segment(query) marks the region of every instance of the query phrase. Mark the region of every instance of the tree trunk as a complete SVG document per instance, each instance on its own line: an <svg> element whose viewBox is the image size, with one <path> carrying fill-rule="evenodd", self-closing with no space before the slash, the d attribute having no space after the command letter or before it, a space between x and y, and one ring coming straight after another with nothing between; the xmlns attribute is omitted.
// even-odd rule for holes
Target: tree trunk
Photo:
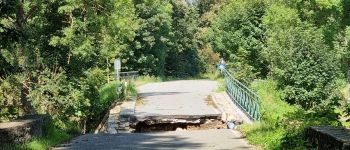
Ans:
<svg viewBox="0 0 350 150"><path fill-rule="evenodd" d="M29 89L28 82L26 79L23 83L23 85L21 91L21 96L20 100L21 98L22 107L24 111L25 115L31 115L35 114L35 110L30 101L28 101L27 96L29 93Z"/></svg>

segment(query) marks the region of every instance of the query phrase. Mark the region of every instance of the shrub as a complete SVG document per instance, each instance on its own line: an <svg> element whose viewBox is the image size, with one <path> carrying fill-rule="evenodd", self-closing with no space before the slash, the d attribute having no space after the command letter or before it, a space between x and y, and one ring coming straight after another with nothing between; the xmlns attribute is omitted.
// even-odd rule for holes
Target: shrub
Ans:
<svg viewBox="0 0 350 150"><path fill-rule="evenodd" d="M308 111L296 106L291 105L281 99L281 94L282 92L278 89L277 82L270 79L271 80L260 80L252 83L252 87L257 93L261 99L262 111L262 122L251 125L243 125L240 129L246 136L250 143L260 146L264 149L308 149L307 144L305 140L305 128L309 126L318 125L329 125L338 126L342 124L338 120L338 114L333 111L332 107L323 108L319 108Z"/></svg>
<svg viewBox="0 0 350 150"><path fill-rule="evenodd" d="M10 120L22 115L23 114L23 110L21 108L21 103L20 99L21 88L22 84L21 83L22 77L18 75L11 75L2 80L0 77L0 122Z"/></svg>
<svg viewBox="0 0 350 150"><path fill-rule="evenodd" d="M117 94L116 90L119 85L120 87L120 83L116 82L110 82L112 83L108 83L103 86L99 89L99 103L100 103L105 106L109 104L113 101L117 100L121 100L119 96L121 96L122 95L117 95Z"/></svg>
<svg viewBox="0 0 350 150"><path fill-rule="evenodd" d="M292 104L296 104L301 106L305 109L310 109L323 104L333 104L335 105L340 98L337 96L339 91L336 91L334 87L335 81L339 74L339 68L335 57L328 45L325 44L324 38L322 31L311 25L306 23L302 23L298 17L296 10L282 6L274 5L268 10L263 22L268 30L267 47L264 51L267 59L270 63L271 74L277 80L279 85L283 90L283 99ZM285 14L289 17L280 17L275 15L277 12L281 14Z"/></svg>

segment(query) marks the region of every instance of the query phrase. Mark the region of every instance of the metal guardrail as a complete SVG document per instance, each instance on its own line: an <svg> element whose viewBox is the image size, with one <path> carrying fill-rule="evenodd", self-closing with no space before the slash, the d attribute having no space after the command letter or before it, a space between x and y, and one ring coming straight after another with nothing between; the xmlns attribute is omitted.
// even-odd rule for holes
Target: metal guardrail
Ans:
<svg viewBox="0 0 350 150"><path fill-rule="evenodd" d="M260 107L260 99L256 94L243 84L232 76L232 75L228 70L224 69L223 70L225 82L226 90L232 101L242 108L249 116L252 119L256 121L260 121L261 117Z"/></svg>
<svg viewBox="0 0 350 150"><path fill-rule="evenodd" d="M138 71L129 71L127 72L121 72L119 73L119 77L116 75L118 74L113 73L115 74L110 74L112 75L118 80L118 77L122 82L123 80L125 81L130 80L134 80L138 78L139 76L139 75Z"/></svg>
<svg viewBox="0 0 350 150"><path fill-rule="evenodd" d="M130 71L128 72L120 72L120 79L123 80L134 80L138 78L139 76L139 75L138 71Z"/></svg>

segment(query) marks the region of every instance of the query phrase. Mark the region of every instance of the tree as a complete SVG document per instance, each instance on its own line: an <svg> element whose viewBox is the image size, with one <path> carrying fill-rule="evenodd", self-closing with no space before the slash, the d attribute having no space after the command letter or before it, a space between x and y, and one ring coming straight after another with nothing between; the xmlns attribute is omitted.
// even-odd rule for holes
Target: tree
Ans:
<svg viewBox="0 0 350 150"><path fill-rule="evenodd" d="M137 18L140 23L138 30L136 31L136 35L134 39L130 41L130 45L127 50L123 51L120 55L122 57L122 61L128 65L123 67L124 70L133 70L140 71L141 74L146 74L163 76L165 71L165 58L169 49L169 41L171 34L171 25L172 17L171 19L172 7L168 0L147 0L143 1L139 0L135 0L134 3Z"/></svg>
<svg viewBox="0 0 350 150"><path fill-rule="evenodd" d="M270 63L271 75L278 80L278 82L283 91L284 99L291 104L297 104L306 109L314 108L321 105L319 104L332 104L336 105L338 100L340 99L337 94L338 91L334 88L334 82L338 75L337 57L334 55L325 41L321 30L307 23L303 23L299 17L297 10L280 4L276 4L269 7L264 18L263 22L267 29L268 33L266 45L264 52L266 58Z"/></svg>
<svg viewBox="0 0 350 150"><path fill-rule="evenodd" d="M196 35L195 35L198 42L198 51L199 63L200 71L203 72L215 72L217 69L217 64L219 61L220 57L218 53L214 52L214 51L210 43L210 40L208 40L208 36L209 38L211 33L210 31L212 23L212 22L217 15L217 12L222 8L225 3L225 0L198 0L196 6L197 11L200 18L198 20L197 31Z"/></svg>
<svg viewBox="0 0 350 150"><path fill-rule="evenodd" d="M219 12L217 17L214 20L212 24L212 30L208 40L210 41L215 51L216 51L229 62L229 66L234 68L235 76L247 83L258 77L262 77L266 76L267 70L267 63L263 58L261 53L264 46L264 38L265 30L263 26L261 26L262 18L265 12L265 2L261 0L248 1L236 0L235 1L231 1Z"/></svg>
<svg viewBox="0 0 350 150"><path fill-rule="evenodd" d="M306 109L310 109L325 106L327 107L337 105L339 99L338 91L334 87L335 83L334 82L338 75L338 69L334 56L329 51L329 47L324 42L321 31L314 28L315 27L301 27L291 28L273 35L269 39L267 48L273 60L270 64L274 67L275 76L278 80L278 82L283 91L283 98L288 102L292 104L297 104ZM285 55L279 58L280 54Z"/></svg>
<svg viewBox="0 0 350 150"><path fill-rule="evenodd" d="M166 75L171 76L176 76L180 77L197 75L199 72L198 56L197 51L198 47L197 42L195 38L195 34L197 30L198 21L194 19L198 17L197 16L194 7L188 6L185 4L176 1L172 1L173 8L173 12L172 17L173 18L172 27L173 35L171 39L171 47L166 58Z"/></svg>

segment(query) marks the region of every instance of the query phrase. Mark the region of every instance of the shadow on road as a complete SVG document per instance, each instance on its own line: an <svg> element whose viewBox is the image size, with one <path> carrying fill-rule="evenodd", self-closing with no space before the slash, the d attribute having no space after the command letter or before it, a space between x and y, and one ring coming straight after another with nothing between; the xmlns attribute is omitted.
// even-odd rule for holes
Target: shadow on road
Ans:
<svg viewBox="0 0 350 150"><path fill-rule="evenodd" d="M149 92L145 93L139 93L140 97L145 97L154 96L169 95L175 95L180 94L187 93L189 92Z"/></svg>
<svg viewBox="0 0 350 150"><path fill-rule="evenodd" d="M177 148L186 149L199 149L202 147L202 143L192 142L188 140L188 138L181 137L176 135L168 136L170 135L156 134L150 134L137 133L133 134L106 134L92 135L94 134L85 135L79 138L72 141L68 144L63 144L55 148L55 150L77 150L75 149L82 150L89 150L100 149L107 150L118 149L125 150L134 149L132 150L139 149L150 149L154 150L167 149L179 149Z"/></svg>

